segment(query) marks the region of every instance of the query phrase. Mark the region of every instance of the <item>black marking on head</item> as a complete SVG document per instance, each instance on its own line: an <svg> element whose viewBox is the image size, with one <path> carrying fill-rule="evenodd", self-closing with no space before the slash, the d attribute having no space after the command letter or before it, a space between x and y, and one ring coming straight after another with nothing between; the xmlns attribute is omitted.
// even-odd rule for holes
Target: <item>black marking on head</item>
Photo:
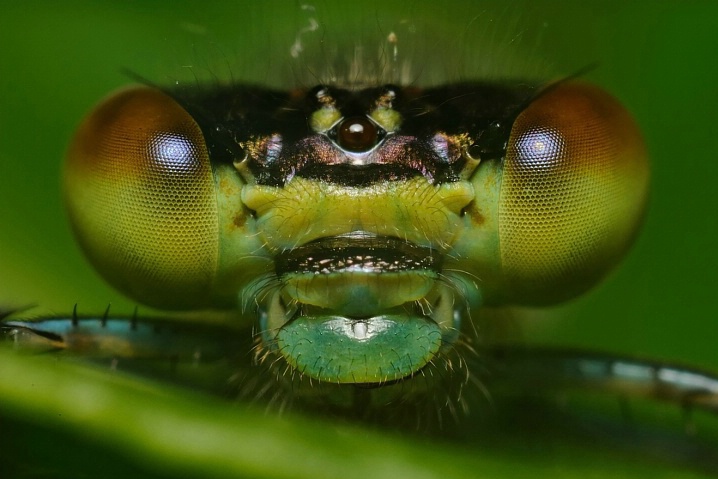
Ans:
<svg viewBox="0 0 718 479"><path fill-rule="evenodd" d="M399 180L421 174L433 183L457 181L465 162L464 153L470 148L469 156L483 160L503 158L513 122L538 91L536 84L466 82L430 88L383 86L355 91L324 85L313 88L282 91L247 85L234 85L206 89L187 87L169 92L193 117L203 131L213 164L245 161L251 177L246 180L267 185L282 186L296 175L348 186L365 186L374 182ZM327 106L338 109L343 119L370 119L369 115L378 108L391 108L403 118L397 131L386 132L378 126L376 139L364 139L354 146L344 147L337 132L316 133L310 126L311 114ZM444 138L444 147L437 147L436 137ZM377 164L388 166L380 168L365 166Z"/></svg>
<svg viewBox="0 0 718 479"><path fill-rule="evenodd" d="M357 268L384 273L417 270L440 272L442 265L442 256L435 250L396 238L379 236L361 232L355 232L351 234L322 238L277 255L275 259L275 268L278 276L289 273L304 273L325 274L350 270Z"/></svg>
<svg viewBox="0 0 718 479"><path fill-rule="evenodd" d="M330 166L319 164L314 164L308 166L302 170L301 176L305 178L331 183L339 184L349 187L366 187L384 181L398 181L405 180L422 175L419 171L400 165L388 165L374 164L358 166L350 165L336 165Z"/></svg>

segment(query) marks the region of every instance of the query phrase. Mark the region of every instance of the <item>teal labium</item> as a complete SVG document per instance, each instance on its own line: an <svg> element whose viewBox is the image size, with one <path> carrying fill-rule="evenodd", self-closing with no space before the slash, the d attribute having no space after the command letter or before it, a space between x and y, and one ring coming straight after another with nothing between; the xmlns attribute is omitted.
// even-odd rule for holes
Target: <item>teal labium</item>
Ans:
<svg viewBox="0 0 718 479"><path fill-rule="evenodd" d="M65 195L74 231L89 259L109 282L140 303L166 309L237 309L237 323L256 326L256 367L273 367L290 375L276 375L328 383L376 385L394 384L426 372L427 368L456 369L455 349L471 326L470 312L485 305L545 305L564 301L590 289L621 259L635 236L644 211L648 184L648 165L642 139L631 117L614 98L594 86L571 82L542 85L519 83L461 83L429 88L386 86L354 89L328 86L282 91L244 85L167 89L135 87L115 93L94 109L82 124L69 150L64 179Z"/></svg>

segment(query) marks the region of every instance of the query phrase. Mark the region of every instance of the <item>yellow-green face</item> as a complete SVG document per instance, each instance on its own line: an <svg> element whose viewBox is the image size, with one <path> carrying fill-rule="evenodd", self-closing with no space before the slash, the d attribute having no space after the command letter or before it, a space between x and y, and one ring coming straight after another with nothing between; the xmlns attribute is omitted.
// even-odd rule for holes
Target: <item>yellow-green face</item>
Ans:
<svg viewBox="0 0 718 479"><path fill-rule="evenodd" d="M645 207L649 170L643 143L633 120L615 99L598 88L575 82L540 85L471 82L424 88L387 85L324 85L283 92L238 84L197 90L137 87L117 92L98 105L81 125L68 153L64 176L65 196L74 230L89 259L109 282L139 302L165 309L237 308L238 320L258 325L260 348L302 375L329 383L382 384L408 378L446 357L472 319L470 311L485 305L546 305L570 299L592 287L620 260L634 238Z"/></svg>

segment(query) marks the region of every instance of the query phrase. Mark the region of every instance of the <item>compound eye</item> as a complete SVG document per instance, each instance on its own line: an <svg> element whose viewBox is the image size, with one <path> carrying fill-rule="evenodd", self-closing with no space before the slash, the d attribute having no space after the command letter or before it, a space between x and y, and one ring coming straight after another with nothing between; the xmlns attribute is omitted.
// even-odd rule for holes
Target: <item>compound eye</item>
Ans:
<svg viewBox="0 0 718 479"><path fill-rule="evenodd" d="M74 232L89 259L106 280L134 299L153 306L171 309L192 308L206 306L218 259L218 222L214 179L202 133L195 121L179 104L159 90L142 87L121 91L109 97L92 111L79 128L68 151L64 179L65 198Z"/></svg>
<svg viewBox="0 0 718 479"><path fill-rule="evenodd" d="M504 165L499 204L499 240L506 295L514 302L529 304L548 304L572 297L590 288L621 258L634 239L645 208L649 178L647 158L641 135L628 113L615 99L596 87L568 83L555 86L543 93L520 114L513 125Z"/></svg>

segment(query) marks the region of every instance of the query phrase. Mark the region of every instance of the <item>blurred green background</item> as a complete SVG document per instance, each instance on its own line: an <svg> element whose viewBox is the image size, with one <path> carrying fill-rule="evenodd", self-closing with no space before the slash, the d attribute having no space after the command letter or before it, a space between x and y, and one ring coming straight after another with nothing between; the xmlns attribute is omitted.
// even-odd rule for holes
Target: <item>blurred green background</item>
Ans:
<svg viewBox="0 0 718 479"><path fill-rule="evenodd" d="M278 86L312 82L325 66L342 60L345 47L357 41L369 46L367 56L376 57L376 48L390 31L399 32L399 58L413 61L418 84L461 78L517 76L556 78L595 65L584 77L610 90L633 112L644 132L652 163L652 196L644 230L624 264L593 292L570 304L548 310L524 312L526 340L681 361L718 370L718 324L717 315L718 253L714 250L718 232L718 164L712 154L718 94L718 67L712 55L718 50L718 2L558 2L459 2L312 2L309 6L294 1L256 1L224 2L102 1L28 2L4 3L0 20L0 302L9 306L39 305L41 311L68 312L76 302L82 312L99 312L110 302L117 313L130 312L135 305L107 287L82 259L66 224L59 186L62 156L73 131L84 114L107 93L130 82L121 69L127 68L158 83L192 79L232 78ZM300 34L305 50L297 60L288 53ZM317 32L305 31L313 17L320 24Z"/></svg>

